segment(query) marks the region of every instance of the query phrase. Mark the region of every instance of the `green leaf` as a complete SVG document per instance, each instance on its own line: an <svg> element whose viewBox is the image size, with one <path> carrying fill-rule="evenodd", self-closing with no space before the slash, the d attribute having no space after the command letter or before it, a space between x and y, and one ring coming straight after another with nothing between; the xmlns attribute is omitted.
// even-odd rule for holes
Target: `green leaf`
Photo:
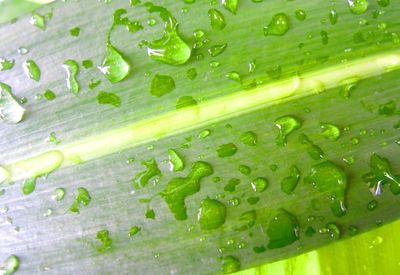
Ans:
<svg viewBox="0 0 400 275"><path fill-rule="evenodd" d="M20 272L33 273L49 268L56 273L79 273L83 267L93 273L113 273L117 261L119 272L191 274L198 270L202 273L231 272L269 262L273 262L320 248L307 255L318 269L317 257L341 274L346 274L336 260L351 262L347 271L363 265L362 261L356 261L354 244L337 243L340 250L328 254L322 247L340 238L344 239L398 219L399 136L398 132L399 72L400 65L398 16L400 4L392 2L384 7L381 2L369 1L367 6L350 7L349 1L337 1L334 7L317 0L303 1L239 1L236 16L223 8L222 4L210 7L208 0L186 5L181 1L162 1L162 7L151 4L115 1L106 3L95 1L58 1L36 11L47 19L45 31L29 24L30 15L0 26L1 59L16 61L12 68L0 72L0 80L12 87L14 98L24 98L24 121L15 125L1 124L0 177L7 222L0 227L2 261L13 255L21 259ZM31 82L24 72L22 64L29 59L40 65L40 77ZM171 172L169 151L174 149L185 163L182 170ZM92 64L116 68L107 81L99 81L103 75ZM294 188L292 183L282 191L280 183L289 176L292 182L298 180L299 174L304 175ZM214 45L226 45L222 54L212 56L208 52ZM341 134L321 129L321 125L340 125ZM49 89L58 96L50 101L39 97ZM62 144L45 142L50 133L56 133ZM36 178L35 190L24 188L23 181ZM55 201L53 193L63 187L65 198ZM78 37L71 36L69 31L77 26L81 29ZM133 226L142 230L132 238L129 234ZM368 210L369 202L378 201L373 211ZM118 97L118 108L100 103L114 103ZM54 15L49 21L46 13L52 10ZM306 16L295 16L300 8ZM63 63L68 73L66 83ZM198 212L205 206L212 210ZM182 167L174 155L174 163Z"/></svg>

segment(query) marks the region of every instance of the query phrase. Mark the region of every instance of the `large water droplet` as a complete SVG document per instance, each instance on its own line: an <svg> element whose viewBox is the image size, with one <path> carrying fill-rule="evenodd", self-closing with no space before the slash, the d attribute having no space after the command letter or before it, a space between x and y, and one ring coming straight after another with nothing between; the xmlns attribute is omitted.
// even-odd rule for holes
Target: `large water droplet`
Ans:
<svg viewBox="0 0 400 275"><path fill-rule="evenodd" d="M150 94L157 97L161 97L171 92L175 89L175 84L174 80L171 76L167 75L156 74L153 78L151 82L150 90Z"/></svg>
<svg viewBox="0 0 400 275"><path fill-rule="evenodd" d="M4 58L0 58L0 71L4 71L12 69L14 67L15 61L14 59L9 60Z"/></svg>
<svg viewBox="0 0 400 275"><path fill-rule="evenodd" d="M281 189L284 193L288 194L292 194L296 187L300 179L301 175L301 174L297 166L293 165L289 168L289 174L287 177L283 178L280 184L281 184Z"/></svg>
<svg viewBox="0 0 400 275"><path fill-rule="evenodd" d="M299 239L299 226L296 218L290 213L284 209L280 209L277 213L272 219L269 224L266 232L269 239L268 248L273 249L279 248L287 246L291 244Z"/></svg>
<svg viewBox="0 0 400 275"><path fill-rule="evenodd" d="M158 12L165 24L163 35L160 39L150 42L144 42L147 47L147 52L150 57L155 60L160 61L172 65L178 65L186 63L189 59L191 55L191 49L185 41L179 36L178 31L178 24L176 20L170 12L166 9L162 7L154 5L150 3L146 3L149 12Z"/></svg>
<svg viewBox="0 0 400 275"><path fill-rule="evenodd" d="M335 141L339 139L341 135L341 131L339 127L333 124L329 123L321 123L320 126L321 131L321 135L325 138L326 138L332 141Z"/></svg>
<svg viewBox="0 0 400 275"><path fill-rule="evenodd" d="M208 12L208 16L210 21L210 24L213 30L221 30L225 28L226 24L225 18L223 14L218 10L214 9L210 9Z"/></svg>
<svg viewBox="0 0 400 275"><path fill-rule="evenodd" d="M98 68L106 77L111 83L116 83L122 80L129 74L130 68L129 64L127 62L123 57L121 53L110 44L112 43L108 43L106 56L101 64Z"/></svg>
<svg viewBox="0 0 400 275"><path fill-rule="evenodd" d="M222 203L217 200L207 198L201 201L201 205L198 211L198 215L197 216L199 224L201 230L212 230L218 228L224 224L225 222L226 210L226 206Z"/></svg>
<svg viewBox="0 0 400 275"><path fill-rule="evenodd" d="M311 172L304 180L305 182L313 185L315 189L322 193L328 193L331 198L330 203L330 207L332 211L335 216L340 217L344 215L347 211L344 202L347 183L347 177L344 171L340 168L330 161L326 161L319 164L315 165L311 168Z"/></svg>
<svg viewBox="0 0 400 275"><path fill-rule="evenodd" d="M272 19L268 25L269 26L264 27L264 35L267 36L269 35L280 36L284 35L289 29L289 20L288 16L284 13L278 13L273 16Z"/></svg>
<svg viewBox="0 0 400 275"><path fill-rule="evenodd" d="M11 87L4 83L0 82L0 120L5 122L14 124L20 122L22 119L25 112L25 109L21 107L17 100L16 100L12 94Z"/></svg>
<svg viewBox="0 0 400 275"><path fill-rule="evenodd" d="M231 13L236 14L238 6L238 2L240 1L237 0L222 0L222 4L224 7L226 9L231 12Z"/></svg>
<svg viewBox="0 0 400 275"><path fill-rule="evenodd" d="M121 100L119 96L114 93L104 91L100 91L97 96L96 98L98 103L102 105L106 104L111 105L115 107L119 107L121 103Z"/></svg>
<svg viewBox="0 0 400 275"><path fill-rule="evenodd" d="M367 11L368 5L368 0L347 0L349 6L352 13L357 14L362 14Z"/></svg>
<svg viewBox="0 0 400 275"><path fill-rule="evenodd" d="M287 139L288 135L292 133L295 130L300 128L301 124L300 120L293 116L287 115L288 116L283 116L275 120L275 126L278 128L279 132L278 136L276 137L275 141L278 146L285 146L287 143Z"/></svg>
<svg viewBox="0 0 400 275"><path fill-rule="evenodd" d="M82 187L78 187L77 192L78 192L73 203L70 207L69 209L71 212L78 213L80 212L80 208L83 204L83 206L87 206L90 202L91 201L91 197L87 189Z"/></svg>
<svg viewBox="0 0 400 275"><path fill-rule="evenodd" d="M39 81L41 76L41 72L37 64L32 60L27 60L27 61L22 64L24 72L30 79L37 81Z"/></svg>
<svg viewBox="0 0 400 275"><path fill-rule="evenodd" d="M193 165L187 177L180 177L171 179L168 183L167 186L160 194L164 199L173 215L178 220L186 220L187 218L186 208L185 201L186 197L194 194L200 191L200 182L202 178L209 176L214 172L211 165L205 162L197 161Z"/></svg>
<svg viewBox="0 0 400 275"><path fill-rule="evenodd" d="M236 257L232 256L225 256L222 261L222 270L224 274L230 274L239 271L241 266L240 262Z"/></svg>
<svg viewBox="0 0 400 275"><path fill-rule="evenodd" d="M151 179L161 176L161 172L158 167L157 162L153 158L146 161L142 161L141 164L145 166L147 168L143 171L138 173L132 180L133 187L136 189L142 188L146 187L149 183Z"/></svg>
<svg viewBox="0 0 400 275"><path fill-rule="evenodd" d="M73 60L66 60L63 65L63 67L66 71L67 73L67 77L66 79L67 83L67 87L72 93L76 95L79 93L80 89L80 85L76 78L79 72L79 66L77 62Z"/></svg>

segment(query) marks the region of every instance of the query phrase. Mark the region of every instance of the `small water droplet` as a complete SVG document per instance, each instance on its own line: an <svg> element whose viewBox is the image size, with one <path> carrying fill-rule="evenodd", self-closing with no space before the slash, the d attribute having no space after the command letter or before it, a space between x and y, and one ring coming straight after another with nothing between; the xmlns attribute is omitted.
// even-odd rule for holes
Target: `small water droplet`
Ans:
<svg viewBox="0 0 400 275"><path fill-rule="evenodd" d="M223 53L225 50L228 44L226 42L225 44L215 45L212 46L208 49L208 53L213 57L215 57Z"/></svg>
<svg viewBox="0 0 400 275"><path fill-rule="evenodd" d="M321 135L325 138L326 138L332 141L335 141L339 139L341 135L341 131L339 127L333 124L329 123L321 123L320 126L321 131Z"/></svg>
<svg viewBox="0 0 400 275"><path fill-rule="evenodd" d="M297 9L295 12L295 17L300 21L304 21L306 18L306 13L305 11L301 9Z"/></svg>

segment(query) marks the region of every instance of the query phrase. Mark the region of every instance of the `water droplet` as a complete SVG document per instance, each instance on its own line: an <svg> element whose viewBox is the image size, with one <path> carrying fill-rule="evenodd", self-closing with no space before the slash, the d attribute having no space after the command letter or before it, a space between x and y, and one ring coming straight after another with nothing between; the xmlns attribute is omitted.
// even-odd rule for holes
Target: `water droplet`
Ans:
<svg viewBox="0 0 400 275"><path fill-rule="evenodd" d="M248 72L250 73L254 73L256 68L256 61L254 60L248 64Z"/></svg>
<svg viewBox="0 0 400 275"><path fill-rule="evenodd" d="M0 71L4 71L12 69L14 67L15 61L14 59L9 60L4 58L0 58Z"/></svg>
<svg viewBox="0 0 400 275"><path fill-rule="evenodd" d="M140 172L132 179L132 183L134 188L137 189L143 188L147 186L152 178L161 176L161 172L158 167L157 163L154 159L150 159L146 161L142 161L141 164L145 166L147 170Z"/></svg>
<svg viewBox="0 0 400 275"><path fill-rule="evenodd" d="M147 49L147 53L152 59L166 63L172 65L178 65L186 63L189 59L191 55L191 49L189 45L179 36L178 31L178 24L176 20L170 12L166 9L162 7L153 5L149 2L145 4L149 12L157 12L165 23L164 28L163 36L159 39L151 42L146 42Z"/></svg>
<svg viewBox="0 0 400 275"><path fill-rule="evenodd" d="M224 15L218 10L214 9L209 9L208 13L209 21L210 19L210 24L213 30L221 30L225 28L226 24Z"/></svg>
<svg viewBox="0 0 400 275"><path fill-rule="evenodd" d="M176 104L176 108L177 110L182 109L188 107L196 106L198 104L196 100L193 97L189 96L183 96L179 98Z"/></svg>
<svg viewBox="0 0 400 275"><path fill-rule="evenodd" d="M224 187L224 191L228 192L232 192L231 193L236 191L236 186L240 184L241 183L239 179L235 178L233 178L229 180L228 185L227 183Z"/></svg>
<svg viewBox="0 0 400 275"><path fill-rule="evenodd" d="M86 69L92 68L93 66L93 62L89 59L84 60L82 62L82 66Z"/></svg>
<svg viewBox="0 0 400 275"><path fill-rule="evenodd" d="M91 199L91 197L87 189L82 187L79 187L77 190L78 192L73 203L70 207L69 209L71 212L78 213L80 212L80 207L81 205L86 206L90 203Z"/></svg>
<svg viewBox="0 0 400 275"><path fill-rule="evenodd" d="M253 146L257 145L258 140L257 136L254 132L250 131L247 131L242 134L240 139L241 139L242 144L249 146Z"/></svg>
<svg viewBox="0 0 400 275"><path fill-rule="evenodd" d="M63 199L65 195L65 189L63 188L56 188L52 196L52 199L56 201L60 201L63 200Z"/></svg>
<svg viewBox="0 0 400 275"><path fill-rule="evenodd" d="M241 174L246 175L250 175L251 171L251 168L249 166L243 165L239 165L239 168L238 169Z"/></svg>
<svg viewBox="0 0 400 275"><path fill-rule="evenodd" d="M99 230L96 235L96 239L97 239L101 242L101 246L96 249L100 252L103 252L111 248L112 244L112 240L111 240L109 231L107 230Z"/></svg>
<svg viewBox="0 0 400 275"><path fill-rule="evenodd" d="M189 68L187 72L187 76L190 80L194 80L197 76L197 72L195 68L191 68L190 69Z"/></svg>
<svg viewBox="0 0 400 275"><path fill-rule="evenodd" d="M354 164L355 162L354 157L352 156L345 156L344 155L343 160L346 164L350 166Z"/></svg>
<svg viewBox="0 0 400 275"><path fill-rule="evenodd" d="M332 141L335 141L339 139L341 135L341 131L340 128L333 124L329 123L321 123L320 126L321 131L321 135L325 138L326 138Z"/></svg>
<svg viewBox="0 0 400 275"><path fill-rule="evenodd" d="M287 139L288 135L292 133L295 130L300 128L301 124L300 120L293 116L287 115L288 116L283 116L275 120L275 126L278 128L279 132L278 136L276 137L275 141L278 146L285 146L287 143Z"/></svg>
<svg viewBox="0 0 400 275"><path fill-rule="evenodd" d="M222 0L221 2L225 9L236 15L238 4L238 0Z"/></svg>
<svg viewBox="0 0 400 275"><path fill-rule="evenodd" d="M369 165L372 171L362 176L364 182L368 183L370 190L374 196L378 196L381 194L383 185L389 184L391 192L396 195L400 193L400 175L395 175L391 164L389 160L374 153L371 156Z"/></svg>
<svg viewBox="0 0 400 275"><path fill-rule="evenodd" d="M198 135L198 138L203 139L207 137L211 134L211 131L207 129L204 129L206 130L202 130Z"/></svg>
<svg viewBox="0 0 400 275"><path fill-rule="evenodd" d="M367 208L370 212L371 211L375 210L378 205L378 201L374 200L372 200L367 204Z"/></svg>
<svg viewBox="0 0 400 275"><path fill-rule="evenodd" d="M44 31L46 28L46 26L45 17L34 11L33 13L32 11L32 15L30 19L30 24L34 25L35 26Z"/></svg>
<svg viewBox="0 0 400 275"><path fill-rule="evenodd" d="M182 158L175 150L171 149L169 149L168 152L170 168L170 171L175 171L173 172L182 171L184 168L184 163Z"/></svg>
<svg viewBox="0 0 400 275"><path fill-rule="evenodd" d="M193 32L193 36L198 39L204 37L205 34L203 30L201 29L197 29Z"/></svg>
<svg viewBox="0 0 400 275"><path fill-rule="evenodd" d="M234 207L239 206L240 204L240 199L236 197L234 197L233 199L232 197L229 201L229 204Z"/></svg>
<svg viewBox="0 0 400 275"><path fill-rule="evenodd" d="M23 66L24 73L31 79L37 81L39 81L41 76L41 72L39 68L36 63L32 60L26 60L28 61L24 62L22 66Z"/></svg>
<svg viewBox="0 0 400 275"><path fill-rule="evenodd" d="M71 36L76 37L78 37L80 33L80 29L79 27L75 27L69 30Z"/></svg>
<svg viewBox="0 0 400 275"><path fill-rule="evenodd" d="M229 79L240 83L241 82L241 78L239 73L235 71L232 71L225 74L225 76Z"/></svg>
<svg viewBox="0 0 400 275"><path fill-rule="evenodd" d="M299 239L299 226L296 218L290 213L284 209L280 209L270 222L266 232L268 236L269 240L267 247L270 249L274 249L284 247L289 245L293 243Z"/></svg>
<svg viewBox="0 0 400 275"><path fill-rule="evenodd" d="M264 35L267 36L269 35L280 36L284 35L289 29L289 20L288 16L284 13L278 13L273 16L272 19L268 25L269 26L264 27Z"/></svg>
<svg viewBox="0 0 400 275"><path fill-rule="evenodd" d="M240 266L241 266L240 262L236 257L232 256L225 256L222 261L222 270L224 274L230 274L240 270Z"/></svg>
<svg viewBox="0 0 400 275"><path fill-rule="evenodd" d="M124 9L117 9L114 13L114 19L113 24L110 29L108 33L108 43L110 43L111 32L116 26L121 25L125 26L128 31L132 33L134 33L142 29L143 29L143 27L139 21L133 21L129 20L129 18L122 16L127 14L127 11Z"/></svg>
<svg viewBox="0 0 400 275"><path fill-rule="evenodd" d="M329 234L329 236L333 239L337 240L341 238L341 233L340 229L336 224L332 223L329 223L319 232Z"/></svg>
<svg viewBox="0 0 400 275"><path fill-rule="evenodd" d="M304 21L306 18L306 13L305 11L301 9L297 9L295 12L295 17L300 21Z"/></svg>
<svg viewBox="0 0 400 275"><path fill-rule="evenodd" d="M111 45L110 41L107 46L107 51L106 56L101 64L98 68L105 77L112 83L116 83L124 79L128 75L130 70L130 66L119 51Z"/></svg>
<svg viewBox="0 0 400 275"><path fill-rule="evenodd" d="M66 60L63 65L63 67L66 71L67 73L67 77L66 79L67 83L67 87L72 93L76 95L79 93L80 89L80 85L76 78L79 72L79 66L77 62L73 60Z"/></svg>
<svg viewBox="0 0 400 275"><path fill-rule="evenodd" d="M308 145L307 146L307 152L310 157L315 160L319 160L323 158L324 158L325 155L321 148L312 142L305 134L301 134L299 138L302 144Z"/></svg>
<svg viewBox="0 0 400 275"><path fill-rule="evenodd" d="M193 165L187 177L180 177L171 179L168 183L166 187L160 194L164 199L173 215L178 220L186 220L187 218L185 202L186 197L194 194L200 191L200 182L202 178L209 176L214 172L211 165L205 162L201 161L196 161Z"/></svg>
<svg viewBox="0 0 400 275"><path fill-rule="evenodd" d="M319 192L324 193L328 193L331 198L330 203L330 207L332 212L335 216L340 217L344 215L347 212L344 202L345 193L347 184L347 177L344 171L340 168L330 161L326 161L319 164L312 166L311 173L303 180L307 183L311 183Z"/></svg>
<svg viewBox="0 0 400 275"><path fill-rule="evenodd" d="M357 14L357 15L362 14L366 12L368 7L368 0L347 0L349 6L352 13Z"/></svg>
<svg viewBox="0 0 400 275"><path fill-rule="evenodd" d="M119 96L112 92L100 91L96 97L98 104L104 105L106 104L111 105L115 107L119 107L121 103L121 100Z"/></svg>
<svg viewBox="0 0 400 275"><path fill-rule="evenodd" d="M1 274L8 275L14 274L19 268L20 262L19 258L18 257L14 255L11 255L1 264L0 269Z"/></svg>
<svg viewBox="0 0 400 275"><path fill-rule="evenodd" d="M301 174L298 168L294 165L292 165L289 170L289 176L286 177L282 179L281 184L281 189L284 193L288 194L292 194L298 183L300 179L301 175Z"/></svg>
<svg viewBox="0 0 400 275"><path fill-rule="evenodd" d="M235 155L238 149L235 144L231 143L226 143L228 144L223 144L218 147L217 150L217 155L222 158L227 157L229 157Z"/></svg>
<svg viewBox="0 0 400 275"><path fill-rule="evenodd" d="M58 139L55 132L50 132L48 139L47 137L47 142L50 142L57 145L57 144L61 143L61 140Z"/></svg>
<svg viewBox="0 0 400 275"><path fill-rule="evenodd" d="M50 101L55 99L56 97L55 93L51 90L46 90L43 95L44 95L45 98Z"/></svg>
<svg viewBox="0 0 400 275"><path fill-rule="evenodd" d="M19 53L17 54L23 55L27 54L29 51L27 48L23 47L19 47L17 51Z"/></svg>
<svg viewBox="0 0 400 275"><path fill-rule="evenodd" d="M339 93L344 99L349 99L351 95L352 92L356 89L358 82L358 78L351 78L343 81L343 85L340 90Z"/></svg>
<svg viewBox="0 0 400 275"><path fill-rule="evenodd" d="M216 68L220 66L222 64L218 61L211 61L209 64L211 68Z"/></svg>
<svg viewBox="0 0 400 275"><path fill-rule="evenodd" d="M354 145L358 145L360 143L360 139L356 137L352 137L354 138L351 138L351 143Z"/></svg>
<svg viewBox="0 0 400 275"><path fill-rule="evenodd" d="M260 199L259 197L249 197L247 200L247 201L250 205L254 205L258 203Z"/></svg>
<svg viewBox="0 0 400 275"><path fill-rule="evenodd" d="M396 112L396 102L392 100L387 102L383 104L381 104L379 105L378 114L383 115L390 116L395 114Z"/></svg>
<svg viewBox="0 0 400 275"><path fill-rule="evenodd" d="M207 198L201 201L201 205L198 211L198 215L197 216L199 224L201 230L211 230L216 229L222 226L225 222L226 210L226 206L220 202L213 199Z"/></svg>
<svg viewBox="0 0 400 275"><path fill-rule="evenodd" d="M386 7L389 6L390 2L390 0L377 0L378 5L382 7Z"/></svg>
<svg viewBox="0 0 400 275"><path fill-rule="evenodd" d="M215 57L223 53L225 50L228 44L227 43L223 43L225 44L215 45L211 46L208 50L208 53L213 57Z"/></svg>
<svg viewBox="0 0 400 275"><path fill-rule="evenodd" d="M171 92L175 89L175 82L173 78L171 76L167 75L156 74L153 78L151 82L150 90L150 94L157 97L161 97Z"/></svg>
<svg viewBox="0 0 400 275"><path fill-rule="evenodd" d="M132 237L139 233L141 230L141 228L137 226L132 226L134 227L131 227L129 232L129 236Z"/></svg>
<svg viewBox="0 0 400 275"><path fill-rule="evenodd" d="M150 219L154 220L156 215L154 210L151 208L147 208L145 215L146 219Z"/></svg>
<svg viewBox="0 0 400 275"><path fill-rule="evenodd" d="M276 172L278 169L278 165L274 164L271 164L269 167L272 172Z"/></svg>
<svg viewBox="0 0 400 275"><path fill-rule="evenodd" d="M269 182L266 178L260 177L258 177L251 182L251 186L254 191L260 193L264 191L268 188L269 184Z"/></svg>
<svg viewBox="0 0 400 275"><path fill-rule="evenodd" d="M18 102L14 97L12 93L11 87L4 83L0 82L0 120L9 123L15 124L21 121L25 112L25 109L20 106ZM0 183L2 182L0 179Z"/></svg>
<svg viewBox="0 0 400 275"><path fill-rule="evenodd" d="M316 232L314 228L310 226L308 226L305 232L305 235L308 237L312 237Z"/></svg>
<svg viewBox="0 0 400 275"><path fill-rule="evenodd" d="M336 24L338 20L338 16L339 16L336 10L335 9L331 9L333 10L330 10L329 14L329 18L331 25L335 25Z"/></svg>
<svg viewBox="0 0 400 275"><path fill-rule="evenodd" d="M22 190L24 195L28 195L32 193L35 189L36 185L36 177L34 177L24 180Z"/></svg>
<svg viewBox="0 0 400 275"><path fill-rule="evenodd" d="M359 229L355 226L354 225L350 225L348 229L348 231L350 236L354 236L358 234L359 233Z"/></svg>
<svg viewBox="0 0 400 275"><path fill-rule="evenodd" d="M91 91L92 90L94 89L101 84L101 81L100 80L92 79L91 79L89 84L88 87Z"/></svg>
<svg viewBox="0 0 400 275"><path fill-rule="evenodd" d="M320 32L321 40L322 38L322 43L323 45L327 45L329 41L328 34L327 32L323 30L323 31Z"/></svg>

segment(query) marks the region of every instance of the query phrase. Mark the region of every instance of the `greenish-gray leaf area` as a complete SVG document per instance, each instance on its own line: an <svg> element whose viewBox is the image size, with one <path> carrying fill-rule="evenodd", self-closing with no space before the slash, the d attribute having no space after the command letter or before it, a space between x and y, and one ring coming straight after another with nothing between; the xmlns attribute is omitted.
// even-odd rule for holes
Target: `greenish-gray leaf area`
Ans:
<svg viewBox="0 0 400 275"><path fill-rule="evenodd" d="M301 1L262 0L183 1L113 1L80 0L54 2L0 26L0 180L0 213L5 222L0 225L0 274L33 274L45 271L64 274L81 273L83 269L90 273L187 274L205 274L230 273L269 262L268 274L290 269L295 274L308 274L312 268L321 274L365 274L364 266L374 274L396 274L400 272L396 254L378 250L396 242L396 230L388 224L400 217L398 197L400 193L399 116L400 26L398 22L400 3L386 0L337 1L332 5L317 0ZM0 22L14 17L9 6L23 2L5 0L0 3ZM379 235L360 234L371 229L378 230ZM279 261L300 254L299 261ZM337 247L328 254L328 243Z"/></svg>

